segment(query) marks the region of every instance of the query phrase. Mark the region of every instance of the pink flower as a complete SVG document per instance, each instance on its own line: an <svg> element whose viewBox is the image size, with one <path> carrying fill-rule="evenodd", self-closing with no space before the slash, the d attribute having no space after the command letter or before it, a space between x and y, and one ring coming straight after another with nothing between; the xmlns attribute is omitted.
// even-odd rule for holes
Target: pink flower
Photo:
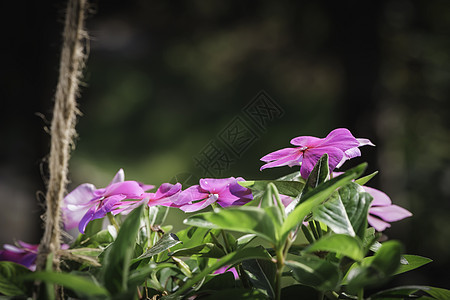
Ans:
<svg viewBox="0 0 450 300"><path fill-rule="evenodd" d="M373 198L370 209L369 208L368 223L375 229L380 232L391 226L388 222L392 222L401 220L408 217L412 216L412 213L405 209L397 205L393 205L390 198L384 193L376 189L364 186L363 185L364 190L372 196Z"/></svg>
<svg viewBox="0 0 450 300"><path fill-rule="evenodd" d="M222 274L226 272L232 272L234 276L235 280L239 279L239 276L235 267L229 268L229 265L226 265L218 269L213 273L216 274Z"/></svg>
<svg viewBox="0 0 450 300"><path fill-rule="evenodd" d="M170 206L177 207L186 212L191 212L200 210L208 206L213 203L217 203L222 207L226 207L234 205L242 205L252 200L253 197L250 189L243 187L236 182L240 181L244 181L244 179L240 177L236 178L230 177L231 178L217 179L208 178L204 179L200 179L199 185L192 186L181 192L178 199Z"/></svg>
<svg viewBox="0 0 450 300"><path fill-rule="evenodd" d="M163 183L158 189L155 193L144 193L142 200L130 201L126 201L128 205L127 207L121 208L116 211L118 213L126 214L130 212L135 208L143 204L147 204L149 207L157 205L167 206L171 206L173 202L176 202L178 198L181 191L182 186L179 182L174 185L169 183Z"/></svg>
<svg viewBox="0 0 450 300"><path fill-rule="evenodd" d="M39 244L29 244L22 241L18 241L16 246L8 244L3 245L4 250L0 250L0 261L10 261L24 266L32 271L36 271L36 264L35 264L38 253ZM69 245L63 244L61 246L62 249L69 249Z"/></svg>
<svg viewBox="0 0 450 300"><path fill-rule="evenodd" d="M79 186L65 197L62 205L63 219L66 228L70 229L78 226L79 231L83 233L88 223L92 220L105 217L108 211L115 215L132 203L122 200L129 199L136 199L141 200L149 195L144 192L155 187L151 185L146 185L133 181L124 181L124 173L121 168L107 187L98 189L92 184L86 183Z"/></svg>
<svg viewBox="0 0 450 300"><path fill-rule="evenodd" d="M362 155L358 147L366 145L370 145L375 146L367 139L358 139L353 136L348 129L343 128L339 128L330 132L324 139L308 136L297 137L291 140L291 144L299 147L291 148L285 148L268 154L260 159L267 163L261 167L260 170L267 168L282 166L290 166L301 165L300 172L302 177L306 179L309 175L321 156L327 153L329 157L329 164L330 172L339 167L347 160Z"/></svg>

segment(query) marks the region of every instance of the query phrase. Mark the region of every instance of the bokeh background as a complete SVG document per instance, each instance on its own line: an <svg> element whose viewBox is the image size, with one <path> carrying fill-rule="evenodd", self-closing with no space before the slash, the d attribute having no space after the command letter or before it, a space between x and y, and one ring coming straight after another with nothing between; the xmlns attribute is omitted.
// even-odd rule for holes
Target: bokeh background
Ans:
<svg viewBox="0 0 450 300"><path fill-rule="evenodd" d="M393 224L385 233L389 238L402 240L406 252L432 258L434 262L418 270L397 277L391 284L423 284L449 288L450 192L450 2L444 0L334 1L207 1L91 0L92 12L86 23L91 38L79 107L82 113L77 126L78 136L70 164L70 189L83 182L91 182L100 187L107 184L120 167L125 170L126 178L156 184L176 179L192 185L197 178L211 175L219 177L242 176L247 179L273 178L294 171L286 167L259 171L260 157L272 151L288 146L291 138L301 135L325 136L331 129L348 127L356 137L370 138L377 146L362 148L362 157L345 163L344 169L365 161L369 163L368 172L381 171L369 184L386 192L395 203L412 211L413 217ZM46 164L50 138L45 129L51 120L52 102L57 80L62 24L65 1L2 1L3 24L1 81L0 214L0 244L11 243L16 239L37 244L41 236L42 193L45 189ZM175 212L171 221L180 226L183 215ZM231 133L245 132L230 144ZM256 108L261 113L259 121L251 117ZM272 110L264 109L262 103L269 103Z"/></svg>

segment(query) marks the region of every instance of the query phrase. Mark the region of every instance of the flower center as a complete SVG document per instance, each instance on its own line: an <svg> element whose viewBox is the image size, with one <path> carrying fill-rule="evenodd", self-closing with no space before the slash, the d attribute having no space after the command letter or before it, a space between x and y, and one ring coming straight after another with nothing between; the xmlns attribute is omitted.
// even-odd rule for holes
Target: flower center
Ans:
<svg viewBox="0 0 450 300"><path fill-rule="evenodd" d="M210 194L209 198L210 196L210 199L214 199L214 201L217 201L219 197L219 195L217 194Z"/></svg>

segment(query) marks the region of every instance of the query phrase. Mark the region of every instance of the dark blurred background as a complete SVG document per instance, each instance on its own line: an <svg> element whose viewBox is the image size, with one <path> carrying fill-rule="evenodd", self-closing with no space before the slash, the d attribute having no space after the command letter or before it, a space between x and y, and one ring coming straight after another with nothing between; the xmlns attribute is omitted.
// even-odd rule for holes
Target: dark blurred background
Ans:
<svg viewBox="0 0 450 300"><path fill-rule="evenodd" d="M324 136L333 129L346 126L357 137L370 138L378 147L362 147L362 157L345 163L344 169L365 161L369 163L368 172L379 170L379 175L368 185L384 190L395 203L413 212L413 217L393 224L385 233L389 238L402 240L406 253L431 257L434 262L418 270L399 276L392 284L423 284L449 288L450 192L450 104L450 0L337 1L207 1L91 0L92 12L87 20L87 29L91 37L89 54L79 106L83 115L78 120L77 130L79 134L70 164L71 189L82 182L91 182L100 187L105 186L120 167L125 169L126 178L156 184L177 179L191 185L200 177L242 176L247 179L272 178L294 171L286 167L259 171L261 156L289 145L290 138L302 135ZM45 164L50 139L45 130L51 120L53 97L57 81L65 1L2 1L2 34L1 96L0 201L0 243L11 243L16 239L37 244L41 234L42 197L39 192L45 191ZM176 214L172 221L179 224L184 215Z"/></svg>

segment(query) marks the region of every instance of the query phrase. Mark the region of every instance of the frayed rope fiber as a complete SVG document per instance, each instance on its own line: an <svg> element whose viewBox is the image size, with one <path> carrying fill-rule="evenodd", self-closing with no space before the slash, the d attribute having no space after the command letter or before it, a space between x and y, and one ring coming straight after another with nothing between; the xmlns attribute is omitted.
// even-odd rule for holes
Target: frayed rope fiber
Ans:
<svg viewBox="0 0 450 300"><path fill-rule="evenodd" d="M54 271L59 269L59 258L57 253L60 249L61 239L61 203L66 191L68 167L71 149L74 145L73 139L76 135L75 125L76 117L79 113L76 102L79 90L79 85L86 58L85 48L84 46L87 39L87 34L84 30L84 21L87 8L86 0L68 0L63 35L63 42L60 62L59 77L55 95L53 115L50 132L51 136L51 145L48 163L49 177L45 199L46 211L44 216L45 224L44 233L40 243L37 265L38 270L44 269L48 255L52 253L54 255L53 266Z"/></svg>

